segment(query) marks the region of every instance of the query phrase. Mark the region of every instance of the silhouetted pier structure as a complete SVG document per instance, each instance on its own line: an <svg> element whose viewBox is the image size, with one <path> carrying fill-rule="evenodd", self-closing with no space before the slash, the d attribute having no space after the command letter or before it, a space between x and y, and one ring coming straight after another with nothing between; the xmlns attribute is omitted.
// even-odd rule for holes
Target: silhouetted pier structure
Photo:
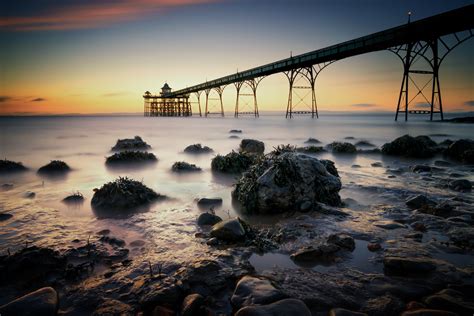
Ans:
<svg viewBox="0 0 474 316"><path fill-rule="evenodd" d="M201 107L201 92L206 96L204 116L216 114L224 117L224 108L222 97L225 88L232 84L236 87L237 93L234 114L235 118L248 113L258 118L257 87L264 77L277 73L284 73L289 81L289 91L285 117L291 118L295 115L309 115L313 118L318 116L316 97L316 79L325 68L336 61L354 56L377 51L387 50L397 55L403 63L403 76L396 110L395 121L402 112L406 121L409 114L429 114L432 121L434 114L439 114L443 120L443 108L439 78L440 65L450 51L473 36L474 28L474 5L469 5L461 8L416 21L365 36L317 50L288 58L209 81L180 90L163 93L159 96L145 95L145 114L150 113L147 109L147 100L157 100L152 102L184 102L189 105L190 94L196 95L200 116L202 116ZM241 107L242 97L252 97L252 111L243 111ZM416 108L415 100L421 97L429 110ZM210 111L210 101L217 101L216 112ZM240 92L243 87L249 87L252 93L246 94ZM306 104L303 94L312 96L310 104ZM418 69L420 60L425 62L424 69ZM217 98L210 97L212 90L218 94ZM307 105L306 109L297 109L302 105ZM429 88L429 95L424 93ZM166 103L162 106L166 110Z"/></svg>
<svg viewBox="0 0 474 316"><path fill-rule="evenodd" d="M192 112L191 105L189 101L189 96L167 97L167 96L171 91L171 89L167 83L165 83L160 94L161 95L153 95L148 91L146 91L143 97L145 102L144 109L144 116L191 116Z"/></svg>

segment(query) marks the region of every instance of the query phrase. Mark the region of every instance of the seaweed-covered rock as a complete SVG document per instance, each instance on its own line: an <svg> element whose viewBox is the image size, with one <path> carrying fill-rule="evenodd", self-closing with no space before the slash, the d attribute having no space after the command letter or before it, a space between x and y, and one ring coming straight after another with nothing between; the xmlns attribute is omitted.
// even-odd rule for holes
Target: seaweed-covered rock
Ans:
<svg viewBox="0 0 474 316"><path fill-rule="evenodd" d="M285 152L281 154L270 154L256 164L239 179L232 194L233 198L240 203L243 211L247 213L277 213L299 209L302 204L308 201L312 203L320 202L335 206L342 204L338 193L341 188L341 180L329 171L325 162L304 154L293 152Z"/></svg>
<svg viewBox="0 0 474 316"><path fill-rule="evenodd" d="M255 154L263 154L265 147L264 143L260 141L252 139L243 139L240 144L240 151L243 152Z"/></svg>
<svg viewBox="0 0 474 316"><path fill-rule="evenodd" d="M194 144L187 146L184 150L185 153L195 154L208 153L214 152L212 151L214 150L207 146L202 146L202 145L198 143L199 144Z"/></svg>
<svg viewBox="0 0 474 316"><path fill-rule="evenodd" d="M116 144L112 149L113 151L130 150L144 150L149 149L152 147L143 141L141 137L137 136L136 136L132 139L121 139L117 140Z"/></svg>
<svg viewBox="0 0 474 316"><path fill-rule="evenodd" d="M187 163L187 162L182 161L180 162L175 162L172 166L171 170L174 172L190 172L201 171L202 169L194 164Z"/></svg>
<svg viewBox="0 0 474 316"><path fill-rule="evenodd" d="M474 141L469 139L460 139L451 144L445 151L444 154L450 158L456 160L466 163L470 164L474 164Z"/></svg>
<svg viewBox="0 0 474 316"><path fill-rule="evenodd" d="M141 151L131 151L128 150L124 151L118 152L106 158L106 164L112 165L113 164L132 163L149 162L153 162L157 161L156 156L152 153L145 152Z"/></svg>
<svg viewBox="0 0 474 316"><path fill-rule="evenodd" d="M384 144L382 147L382 153L389 155L401 156L419 158L428 158L434 156L437 151L437 144L427 136L421 136L413 137L409 135L405 135L396 139L389 143Z"/></svg>
<svg viewBox="0 0 474 316"><path fill-rule="evenodd" d="M62 202L66 204L79 204L84 202L84 198L83 194L79 192L76 192L72 194L63 199Z"/></svg>
<svg viewBox="0 0 474 316"><path fill-rule="evenodd" d="M312 146L298 147L296 150L296 151L304 153L318 153L325 152L324 148L321 146L314 146L310 145Z"/></svg>
<svg viewBox="0 0 474 316"><path fill-rule="evenodd" d="M312 144L319 144L321 143L318 139L310 137L311 138L308 138L305 142L305 143Z"/></svg>
<svg viewBox="0 0 474 316"><path fill-rule="evenodd" d="M362 140L357 142L356 141L355 146L366 147L374 147L376 146L371 143L365 140Z"/></svg>
<svg viewBox="0 0 474 316"><path fill-rule="evenodd" d="M91 203L94 208L124 210L147 204L156 200L165 198L165 196L159 194L147 187L141 182L130 179L126 177L120 177L112 182L107 183L98 189L94 189L94 194Z"/></svg>
<svg viewBox="0 0 474 316"><path fill-rule="evenodd" d="M5 159L1 159L3 160L0 160L0 173L17 172L21 171L25 171L28 169L20 162L16 162Z"/></svg>
<svg viewBox="0 0 474 316"><path fill-rule="evenodd" d="M71 169L65 162L58 160L52 160L51 162L44 166L38 169L38 173L41 174L55 174L64 173L70 171Z"/></svg>
<svg viewBox="0 0 474 316"><path fill-rule="evenodd" d="M352 154L357 152L357 151L356 147L352 144L347 142L334 142L330 144L329 143L328 148L332 150L333 153L339 153Z"/></svg>
<svg viewBox="0 0 474 316"><path fill-rule="evenodd" d="M232 151L232 152L224 156L220 155L215 156L212 160L211 164L211 168L213 171L217 171L225 173L240 173L247 170L255 161L256 159L254 155Z"/></svg>

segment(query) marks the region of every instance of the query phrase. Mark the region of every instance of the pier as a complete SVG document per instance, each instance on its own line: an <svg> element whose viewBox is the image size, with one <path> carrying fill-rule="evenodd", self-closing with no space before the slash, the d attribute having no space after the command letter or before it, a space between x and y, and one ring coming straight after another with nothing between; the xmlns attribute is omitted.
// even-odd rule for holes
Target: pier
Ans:
<svg viewBox="0 0 474 316"><path fill-rule="evenodd" d="M251 115L258 118L257 88L262 79L272 74L285 73L289 83L289 91L286 106L286 118L291 118L297 115L308 115L314 118L318 117L316 94L316 79L325 68L339 60L367 53L386 50L396 55L403 64L403 75L396 109L395 120L402 114L407 122L409 114L417 115L422 114L429 115L431 121L437 113L440 119L444 120L442 97L439 76L439 70L443 60L454 48L474 36L474 5L469 5L461 8L405 24L338 44L281 60L175 91L168 90L156 96L148 92L144 95L146 116L188 116L192 114L189 99L191 95L196 96L200 116L209 116L215 114L224 117L224 105L221 97L225 88L232 85L237 89L237 95L234 110L234 116ZM297 92L302 89L306 89L311 97L311 101L304 110L300 108L302 99ZM242 97L251 97L253 111L243 111L241 107ZM420 96L429 106L429 110L416 109L414 99ZM428 69L416 69L416 62L421 59L426 61ZM209 110L209 102L215 100L218 104L216 113ZM205 112L201 112L201 98L203 91L205 98ZM240 94L243 86L250 88L251 94ZM211 92L216 92L218 97L212 98ZM186 110L182 112L183 104Z"/></svg>

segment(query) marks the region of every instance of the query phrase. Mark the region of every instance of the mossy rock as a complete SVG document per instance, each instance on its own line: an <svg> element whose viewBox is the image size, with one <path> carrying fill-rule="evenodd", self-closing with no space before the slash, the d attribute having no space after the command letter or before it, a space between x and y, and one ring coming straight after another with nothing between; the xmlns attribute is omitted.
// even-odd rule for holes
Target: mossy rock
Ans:
<svg viewBox="0 0 474 316"><path fill-rule="evenodd" d="M255 162L256 158L254 155L232 151L232 152L224 156L222 155L218 155L213 158L211 164L211 170L226 173L240 173L245 171Z"/></svg>
<svg viewBox="0 0 474 316"><path fill-rule="evenodd" d="M413 137L409 135L405 135L396 139L389 143L384 144L382 147L382 153L389 155L401 156L417 158L428 158L432 157L436 154L437 150L437 144L427 136L421 136Z"/></svg>
<svg viewBox="0 0 474 316"><path fill-rule="evenodd" d="M16 162L5 159L1 160L0 161L0 173L18 172L22 171L26 171L28 169L20 162Z"/></svg>
<svg viewBox="0 0 474 316"><path fill-rule="evenodd" d="M135 136L134 138L130 139L121 139L117 140L116 144L112 149L113 151L130 150L146 150L151 148L152 147L145 142L143 140L140 136Z"/></svg>
<svg viewBox="0 0 474 316"><path fill-rule="evenodd" d="M114 154L106 158L106 164L110 164L131 163L152 162L156 162L157 160L156 156L152 153L145 152L139 151L123 151Z"/></svg>
<svg viewBox="0 0 474 316"><path fill-rule="evenodd" d="M46 174L51 173L51 174L58 173L65 173L70 171L71 169L65 162L58 160L52 160L51 162L44 166L38 169L38 173L42 174Z"/></svg>
<svg viewBox="0 0 474 316"><path fill-rule="evenodd" d="M352 144L347 142L334 142L330 144L329 143L328 148L332 150L333 153L344 154L353 154L357 152L357 151L356 147Z"/></svg>

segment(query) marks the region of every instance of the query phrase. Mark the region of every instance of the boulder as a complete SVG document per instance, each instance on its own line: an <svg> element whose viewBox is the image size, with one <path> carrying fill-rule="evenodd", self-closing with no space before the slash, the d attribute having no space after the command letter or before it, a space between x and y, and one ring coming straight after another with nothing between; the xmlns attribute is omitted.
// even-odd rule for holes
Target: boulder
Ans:
<svg viewBox="0 0 474 316"><path fill-rule="evenodd" d="M327 242L330 244L334 244L349 251L353 251L355 248L355 243L354 239L350 236L346 234L342 233L335 233L337 234L333 234L328 237Z"/></svg>
<svg viewBox="0 0 474 316"><path fill-rule="evenodd" d="M211 226L216 224L222 221L222 218L214 214L208 213L203 213L198 217L197 222L197 224L200 226L209 225Z"/></svg>
<svg viewBox="0 0 474 316"><path fill-rule="evenodd" d="M340 247L334 244L328 243L329 244L324 244L313 247L306 247L299 250L291 255L290 258L295 261L301 261L299 262L310 261L308 262L330 259L337 252L340 250Z"/></svg>
<svg viewBox="0 0 474 316"><path fill-rule="evenodd" d="M399 316L401 312L405 309L405 305L403 301L402 301L397 297L390 294L385 294L385 295L368 300L365 304L363 311L369 315L378 316Z"/></svg>
<svg viewBox="0 0 474 316"><path fill-rule="evenodd" d="M207 146L203 146L199 143L197 144L195 144L187 146L184 150L185 153L194 154L210 153L214 150Z"/></svg>
<svg viewBox="0 0 474 316"><path fill-rule="evenodd" d="M124 151L118 152L106 158L106 164L109 165L117 164L134 163L155 162L158 160L154 154L142 151L131 151L128 150Z"/></svg>
<svg viewBox="0 0 474 316"><path fill-rule="evenodd" d="M437 150L436 148L437 144L427 136L421 136L413 137L409 135L405 135L396 139L389 143L384 144L382 147L382 153L389 155L401 156L419 158L428 158L434 156Z"/></svg>
<svg viewBox="0 0 474 316"><path fill-rule="evenodd" d="M303 301L295 299L284 299L267 305L253 306L247 306L239 310L234 316L311 316L311 313Z"/></svg>
<svg viewBox="0 0 474 316"><path fill-rule="evenodd" d="M243 152L254 154L263 154L265 147L264 143L260 141L252 139L243 139L240 144L240 151Z"/></svg>
<svg viewBox="0 0 474 316"><path fill-rule="evenodd" d="M308 138L305 142L305 143L312 144L319 144L321 143L318 139L314 138L310 138L312 137Z"/></svg>
<svg viewBox="0 0 474 316"><path fill-rule="evenodd" d="M190 172L201 171L202 169L194 164L187 163L187 162L182 161L180 162L175 162L172 166L171 170L174 172Z"/></svg>
<svg viewBox="0 0 474 316"><path fill-rule="evenodd" d="M152 147L143 141L141 137L137 136L136 136L132 139L121 139L117 140L116 144L112 149L113 151L130 150L144 150L149 149Z"/></svg>
<svg viewBox="0 0 474 316"><path fill-rule="evenodd" d="M255 156L250 154L244 153L240 153L232 151L232 152L224 156L220 155L215 156L212 160L211 165L211 170L226 173L240 173L247 170L255 161Z"/></svg>
<svg viewBox="0 0 474 316"><path fill-rule="evenodd" d="M45 287L21 297L7 304L0 307L0 315L4 315L6 316L11 315L34 316L40 315L43 316L52 316L57 315L59 302L58 294L52 287Z"/></svg>
<svg viewBox="0 0 474 316"><path fill-rule="evenodd" d="M352 144L347 142L334 142L330 144L329 143L328 148L331 149L333 153L350 154L356 153L357 151L356 147Z"/></svg>
<svg viewBox="0 0 474 316"><path fill-rule="evenodd" d="M122 210L126 210L150 203L156 200L165 198L165 196L159 194L146 186L141 182L124 177L120 177L114 181L104 184L100 189L94 189L94 194L90 204L95 208L102 209Z"/></svg>
<svg viewBox="0 0 474 316"><path fill-rule="evenodd" d="M436 269L436 264L429 259L417 258L386 256L383 261L385 274L390 275L405 275L409 274L414 275L420 275L426 274L432 272Z"/></svg>
<svg viewBox="0 0 474 316"><path fill-rule="evenodd" d="M445 150L444 154L448 157L455 160L470 164L474 164L474 141L469 139L461 139L454 142Z"/></svg>
<svg viewBox="0 0 474 316"><path fill-rule="evenodd" d="M457 313L461 315L474 315L474 302L466 297L467 293L463 293L459 291L452 289L445 289L437 293L426 298L425 301L426 304L429 308L445 310Z"/></svg>
<svg viewBox="0 0 474 316"><path fill-rule="evenodd" d="M298 147L296 150L296 151L304 153L308 153L313 154L318 153L325 152L325 149L321 146L314 146L310 145L312 146Z"/></svg>
<svg viewBox="0 0 474 316"><path fill-rule="evenodd" d="M79 204L84 202L84 197L79 191L68 196L62 200L63 203L68 204Z"/></svg>
<svg viewBox="0 0 474 316"><path fill-rule="evenodd" d="M374 147L376 146L371 143L365 140L362 140L357 142L356 141L355 146L364 147Z"/></svg>
<svg viewBox="0 0 474 316"><path fill-rule="evenodd" d="M450 182L449 181L449 185L450 189L461 192L467 192L471 191L472 187L472 185L470 181L465 179L458 179Z"/></svg>
<svg viewBox="0 0 474 316"><path fill-rule="evenodd" d="M205 301L203 296L199 294L190 294L185 297L181 306L181 316L195 316L204 315L202 308L204 305Z"/></svg>
<svg viewBox="0 0 474 316"><path fill-rule="evenodd" d="M212 206L221 205L223 201L222 198L217 197L215 198L201 198L197 200L197 205L204 207L208 207Z"/></svg>
<svg viewBox="0 0 474 316"><path fill-rule="evenodd" d="M230 242L234 242L242 240L245 238L246 232L239 219L235 218L236 219L231 219L224 221L219 222L213 226L210 235L220 240Z"/></svg>
<svg viewBox="0 0 474 316"><path fill-rule="evenodd" d="M421 194L407 200L406 203L407 206L413 209L418 209L418 208L434 206L437 204L432 200Z"/></svg>
<svg viewBox="0 0 474 316"><path fill-rule="evenodd" d="M342 203L338 192L341 188L341 181L334 173L338 172L333 165L304 154L293 152L284 152L278 155L268 155L250 168L238 181L232 194L233 199L239 202L243 213L278 213L300 209L300 205L308 201L325 203L333 206L338 206Z"/></svg>
<svg viewBox="0 0 474 316"><path fill-rule="evenodd" d="M5 159L1 159L0 162L0 173L5 173L14 172L25 171L28 169L20 162L16 162Z"/></svg>
<svg viewBox="0 0 474 316"><path fill-rule="evenodd" d="M50 174L61 173L65 173L71 170L71 169L65 162L58 160L52 160L51 162L44 166L38 169L38 174Z"/></svg>
<svg viewBox="0 0 474 316"><path fill-rule="evenodd" d="M107 299L106 301L99 305L97 309L93 312L92 316L106 316L104 315L111 316L115 315L126 316L132 316L134 315L133 310L131 306L120 301L112 299Z"/></svg>
<svg viewBox="0 0 474 316"><path fill-rule="evenodd" d="M158 282L153 283L145 294L141 297L139 302L142 307L146 311L151 311L154 307L159 306L165 306L174 307L179 306L182 299L182 290L178 284L176 284L175 280L165 279Z"/></svg>
<svg viewBox="0 0 474 316"><path fill-rule="evenodd" d="M244 276L238 282L231 298L231 302L234 307L238 309L245 306L254 305L260 305L272 303L282 299L287 298L280 290L276 289L268 279L259 278L250 276Z"/></svg>
<svg viewBox="0 0 474 316"><path fill-rule="evenodd" d="M376 163L371 163L371 166L374 167L383 167L383 164L380 162L374 162Z"/></svg>

